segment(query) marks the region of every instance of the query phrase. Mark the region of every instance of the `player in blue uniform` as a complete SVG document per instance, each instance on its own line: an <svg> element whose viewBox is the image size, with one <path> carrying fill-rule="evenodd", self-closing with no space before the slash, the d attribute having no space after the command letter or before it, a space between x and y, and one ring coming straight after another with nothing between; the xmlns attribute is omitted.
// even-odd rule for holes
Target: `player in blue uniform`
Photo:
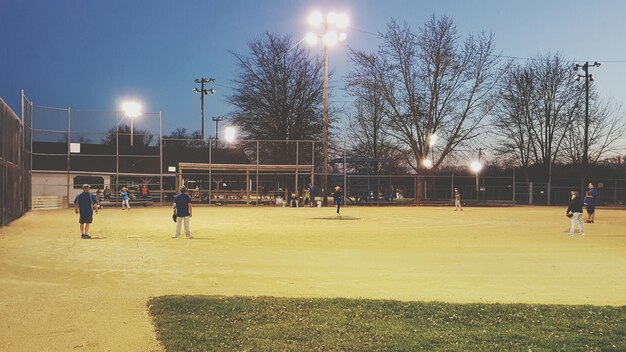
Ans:
<svg viewBox="0 0 626 352"><path fill-rule="evenodd" d="M98 202L95 196L90 193L90 185L85 184L82 186L83 192L76 196L74 203L75 205L75 213L79 214L79 220L81 235L81 239L89 239L92 237L88 234L90 225L93 221L94 210L97 214L97 206Z"/></svg>

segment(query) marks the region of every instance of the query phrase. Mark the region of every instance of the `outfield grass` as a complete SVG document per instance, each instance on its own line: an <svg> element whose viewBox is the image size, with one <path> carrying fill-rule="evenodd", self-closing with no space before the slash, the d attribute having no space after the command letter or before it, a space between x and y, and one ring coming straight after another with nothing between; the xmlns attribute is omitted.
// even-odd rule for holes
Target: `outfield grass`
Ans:
<svg viewBox="0 0 626 352"><path fill-rule="evenodd" d="M149 303L159 337L167 351L421 351L626 351L626 307L505 304L461 304L387 301L383 300L259 298L200 296L168 296L152 299Z"/></svg>

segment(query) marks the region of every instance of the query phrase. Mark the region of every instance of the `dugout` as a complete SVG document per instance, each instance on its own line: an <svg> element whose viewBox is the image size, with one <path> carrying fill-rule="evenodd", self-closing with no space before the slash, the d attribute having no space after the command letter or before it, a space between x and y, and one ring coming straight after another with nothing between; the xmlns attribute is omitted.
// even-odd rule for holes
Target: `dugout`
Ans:
<svg viewBox="0 0 626 352"><path fill-rule="evenodd" d="M217 204L233 203L248 204L265 204L274 203L278 198L289 199L292 191L301 196L299 190L314 182L314 165L276 165L195 163L179 162L176 177L176 189L184 185L188 187L193 200L200 203Z"/></svg>

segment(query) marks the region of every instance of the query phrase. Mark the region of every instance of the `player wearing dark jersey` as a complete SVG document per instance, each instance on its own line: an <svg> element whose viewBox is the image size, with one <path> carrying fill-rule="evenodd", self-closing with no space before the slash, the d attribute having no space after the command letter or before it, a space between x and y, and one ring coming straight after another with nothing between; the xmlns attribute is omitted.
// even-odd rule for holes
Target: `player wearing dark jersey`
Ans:
<svg viewBox="0 0 626 352"><path fill-rule="evenodd" d="M340 208L343 198L343 192L340 186L336 186L334 191L333 194L334 203L336 207L336 215L339 216L340 214Z"/></svg>

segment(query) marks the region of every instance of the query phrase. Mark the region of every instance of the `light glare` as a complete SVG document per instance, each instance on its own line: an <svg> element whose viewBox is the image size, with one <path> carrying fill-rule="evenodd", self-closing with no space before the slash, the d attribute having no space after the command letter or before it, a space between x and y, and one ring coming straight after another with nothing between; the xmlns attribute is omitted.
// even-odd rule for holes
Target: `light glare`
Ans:
<svg viewBox="0 0 626 352"><path fill-rule="evenodd" d="M343 41L347 38L347 34L345 32L341 32L339 35L339 41Z"/></svg>
<svg viewBox="0 0 626 352"><path fill-rule="evenodd" d="M429 140L429 144L431 147L435 145L437 141L438 137L437 135L433 134L431 136L430 134Z"/></svg>
<svg viewBox="0 0 626 352"><path fill-rule="evenodd" d="M483 166L480 162L476 161L473 161L470 166L471 170L475 173L477 173L481 170Z"/></svg>
<svg viewBox="0 0 626 352"><path fill-rule="evenodd" d="M324 36L324 41L325 45L330 46L334 46L338 41L338 34L334 31L328 31Z"/></svg>
<svg viewBox="0 0 626 352"><path fill-rule="evenodd" d="M323 21L323 16L321 12L318 11L314 11L316 12L311 13L308 20L311 25L316 27L320 25Z"/></svg>
<svg viewBox="0 0 626 352"><path fill-rule="evenodd" d="M339 17L337 13L333 12L329 12L327 16L327 20L328 24L332 25L336 25Z"/></svg>
<svg viewBox="0 0 626 352"><path fill-rule="evenodd" d="M139 103L132 101L127 101L122 104L122 109L125 115L132 118L137 117L142 114L141 113L141 106Z"/></svg>
<svg viewBox="0 0 626 352"><path fill-rule="evenodd" d="M432 168L433 164L432 160L428 159L424 159L422 162L422 165L427 168L429 169Z"/></svg>
<svg viewBox="0 0 626 352"><path fill-rule="evenodd" d="M315 45L316 44L318 40L318 36L314 33L310 32L305 37L306 42L311 45Z"/></svg>
<svg viewBox="0 0 626 352"><path fill-rule="evenodd" d="M343 13L338 15L337 16L335 25L340 28L346 28L349 24L349 18L347 14Z"/></svg>
<svg viewBox="0 0 626 352"><path fill-rule="evenodd" d="M225 128L225 137L224 137L227 142L230 143L234 142L236 138L236 131L234 127L230 126Z"/></svg>

